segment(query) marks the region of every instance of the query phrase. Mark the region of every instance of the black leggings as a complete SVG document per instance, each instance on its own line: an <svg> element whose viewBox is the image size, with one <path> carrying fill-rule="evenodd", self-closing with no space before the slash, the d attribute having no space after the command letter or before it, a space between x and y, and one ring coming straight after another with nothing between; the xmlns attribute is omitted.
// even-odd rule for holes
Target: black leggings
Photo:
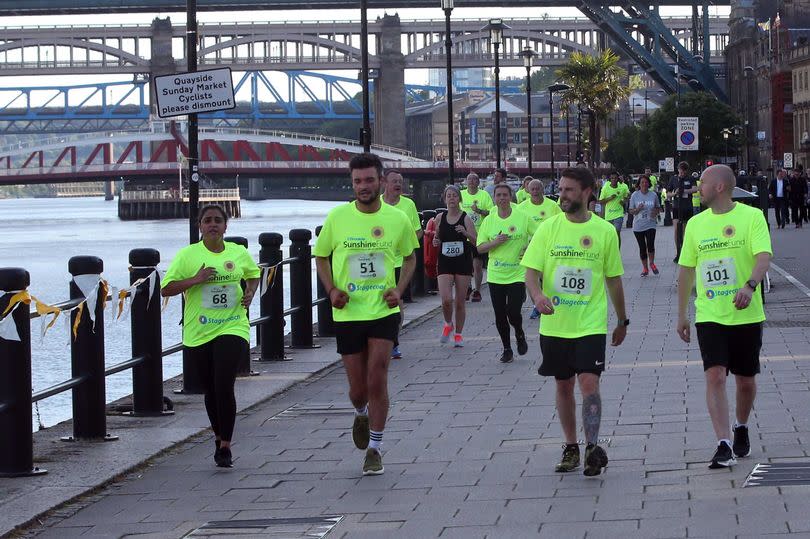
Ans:
<svg viewBox="0 0 810 539"><path fill-rule="evenodd" d="M522 326L521 308L526 299L525 288L525 282L498 284L489 283L488 286L495 315L495 324L502 341L504 349L511 349L510 338L510 323L515 329L515 337L524 337L524 332Z"/></svg>
<svg viewBox="0 0 810 539"><path fill-rule="evenodd" d="M200 346L187 348L190 358L193 362L204 387L205 397L205 405L212 429L217 437L227 442L231 442L234 429L236 413L236 402L234 389L239 359L248 353L248 343L244 338L232 335L222 335Z"/></svg>
<svg viewBox="0 0 810 539"><path fill-rule="evenodd" d="M652 228L641 232L634 231L634 234L637 240L639 247L640 259L643 261L647 261L648 257L648 253L655 253L655 245L656 229Z"/></svg>

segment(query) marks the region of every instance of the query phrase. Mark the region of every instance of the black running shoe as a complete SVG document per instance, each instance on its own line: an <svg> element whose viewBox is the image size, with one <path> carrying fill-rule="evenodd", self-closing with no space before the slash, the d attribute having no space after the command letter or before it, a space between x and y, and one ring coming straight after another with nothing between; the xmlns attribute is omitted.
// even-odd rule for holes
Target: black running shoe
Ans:
<svg viewBox="0 0 810 539"><path fill-rule="evenodd" d="M566 473L575 470L580 464L580 455L579 446L576 444L565 444L561 460L555 467L555 472L562 473Z"/></svg>
<svg viewBox="0 0 810 539"><path fill-rule="evenodd" d="M517 353L520 355L525 355L528 350L528 345L526 339L525 334L521 334L517 336L516 335Z"/></svg>
<svg viewBox="0 0 810 539"><path fill-rule="evenodd" d="M597 476L601 474L603 469L607 466L608 462L607 454L603 448L594 444L587 444L585 451L585 464L583 474L589 477Z"/></svg>
<svg viewBox="0 0 810 539"><path fill-rule="evenodd" d="M505 363L510 363L513 361L514 357L513 351L510 349L504 349L502 354L500 358L500 362Z"/></svg>
<svg viewBox="0 0 810 539"><path fill-rule="evenodd" d="M737 463L731 448L726 442L720 442L712 459L709 465L709 469L719 469L733 466Z"/></svg>
<svg viewBox="0 0 810 539"><path fill-rule="evenodd" d="M229 468L233 467L232 456L231 451L229 447L221 447L218 452L215 453L215 462L218 467Z"/></svg>
<svg viewBox="0 0 810 539"><path fill-rule="evenodd" d="M751 450L748 429L746 426L738 426L734 428L734 432L732 448L735 456L740 458L750 456Z"/></svg>

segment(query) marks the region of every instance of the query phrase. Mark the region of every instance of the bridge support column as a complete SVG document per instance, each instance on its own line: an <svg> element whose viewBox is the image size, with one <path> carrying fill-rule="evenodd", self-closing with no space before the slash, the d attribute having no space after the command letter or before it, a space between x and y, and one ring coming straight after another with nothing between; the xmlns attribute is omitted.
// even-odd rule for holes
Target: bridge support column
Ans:
<svg viewBox="0 0 810 539"><path fill-rule="evenodd" d="M114 200L114 184L112 180L104 181L104 191L105 201L109 201Z"/></svg>
<svg viewBox="0 0 810 539"><path fill-rule="evenodd" d="M401 42L401 23L398 15L386 15L382 17L381 33L378 37L379 48L378 52L379 66L379 76L375 79L374 90L374 117L373 137L375 143L400 148L406 148L405 103L405 84L404 79L405 57L402 53Z"/></svg>
<svg viewBox="0 0 810 539"><path fill-rule="evenodd" d="M157 18L153 19L151 26L152 32L151 41L150 82L157 76L172 74L176 73L176 67L175 60L172 53L172 43L173 31L171 21L168 17L164 19ZM155 84L150 83L150 116L155 117L158 116L155 109L157 102L154 93Z"/></svg>
<svg viewBox="0 0 810 539"><path fill-rule="evenodd" d="M248 183L248 194L246 198L249 200L263 200L267 198L264 192L264 182L262 178L249 178Z"/></svg>

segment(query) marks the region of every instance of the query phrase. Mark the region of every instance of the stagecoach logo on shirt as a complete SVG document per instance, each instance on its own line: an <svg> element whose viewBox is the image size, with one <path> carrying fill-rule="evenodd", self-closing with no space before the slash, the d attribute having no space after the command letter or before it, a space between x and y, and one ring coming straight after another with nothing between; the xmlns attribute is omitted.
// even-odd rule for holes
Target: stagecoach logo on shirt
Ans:
<svg viewBox="0 0 810 539"><path fill-rule="evenodd" d="M234 262L229 260L224 263L224 267L227 271L232 272L235 270L235 264Z"/></svg>
<svg viewBox="0 0 810 539"><path fill-rule="evenodd" d="M723 228L723 236L727 238L731 238L735 236L736 231L735 227L732 225L727 225L727 226Z"/></svg>
<svg viewBox="0 0 810 539"><path fill-rule="evenodd" d="M384 228L380 226L375 226L377 227L372 228L371 233L373 238L378 239L380 239L384 237Z"/></svg>
<svg viewBox="0 0 810 539"><path fill-rule="evenodd" d="M705 294L707 298L711 300L712 299L715 297L715 293L713 290L709 289L710 290L706 290Z"/></svg>
<svg viewBox="0 0 810 539"><path fill-rule="evenodd" d="M589 236L583 236L580 241L580 244L582 248L586 249L590 249L593 245L593 241L591 237Z"/></svg>

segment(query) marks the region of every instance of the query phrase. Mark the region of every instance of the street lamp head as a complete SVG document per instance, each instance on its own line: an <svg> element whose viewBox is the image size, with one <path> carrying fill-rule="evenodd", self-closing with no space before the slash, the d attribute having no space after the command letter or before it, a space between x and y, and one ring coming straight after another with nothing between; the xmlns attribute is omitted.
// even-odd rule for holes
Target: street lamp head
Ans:
<svg viewBox="0 0 810 539"><path fill-rule="evenodd" d="M511 29L511 27L503 23L502 19L498 18L499 19L491 19L487 25L480 30L490 32L490 40L492 44L499 45L503 42L503 31Z"/></svg>
<svg viewBox="0 0 810 539"><path fill-rule="evenodd" d="M569 85L562 83L558 83L550 86L548 88L549 93L551 93L565 91L569 90L571 88Z"/></svg>
<svg viewBox="0 0 810 539"><path fill-rule="evenodd" d="M523 58L524 65L527 69L531 68L533 64L533 60L538 54L529 47L527 47L518 54Z"/></svg>
<svg viewBox="0 0 810 539"><path fill-rule="evenodd" d="M747 65L745 66L744 66L743 70L746 76L754 72L755 71L754 67L750 66L751 65Z"/></svg>
<svg viewBox="0 0 810 539"><path fill-rule="evenodd" d="M441 0L441 8L445 10L452 10L454 7L454 1L452 0Z"/></svg>

